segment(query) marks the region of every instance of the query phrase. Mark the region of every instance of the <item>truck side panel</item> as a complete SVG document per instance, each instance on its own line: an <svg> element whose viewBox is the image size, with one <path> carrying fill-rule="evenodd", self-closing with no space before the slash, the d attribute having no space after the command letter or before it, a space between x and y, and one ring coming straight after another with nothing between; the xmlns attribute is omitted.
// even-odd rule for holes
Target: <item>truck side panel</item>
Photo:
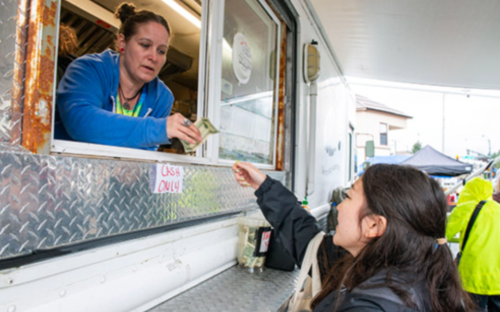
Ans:
<svg viewBox="0 0 500 312"><path fill-rule="evenodd" d="M20 1L6 3L0 14L2 29L0 53L7 56L0 64L0 171L0 260L27 255L34 251L71 247L75 243L91 241L158 227L165 227L166 232L94 248L0 271L0 311L143 311L216 274L236 263L237 212L256 209L255 198L251 189L243 189L234 182L231 168L177 163L185 169L183 194L151 194L150 177L154 164L146 161L137 161L42 155L34 154L22 147L20 141L25 67L16 60L25 53L23 46L26 41L26 23L22 19L28 3ZM299 56L297 60L297 90L296 123L285 126L296 130L295 176L286 171L268 171L271 176L283 182L295 180L295 192L300 199L306 194L308 128L311 121L316 125L315 191L309 200L314 215L321 219L328 210L328 200L332 189L346 184L348 175L345 166L349 156L347 137L348 127L354 115L348 89L309 9L307 0L291 1L299 16ZM322 72L318 84L317 115L309 118L309 89L303 79L302 60L302 46L314 39L319 42ZM168 226L218 216L225 218L175 230L168 230Z"/></svg>

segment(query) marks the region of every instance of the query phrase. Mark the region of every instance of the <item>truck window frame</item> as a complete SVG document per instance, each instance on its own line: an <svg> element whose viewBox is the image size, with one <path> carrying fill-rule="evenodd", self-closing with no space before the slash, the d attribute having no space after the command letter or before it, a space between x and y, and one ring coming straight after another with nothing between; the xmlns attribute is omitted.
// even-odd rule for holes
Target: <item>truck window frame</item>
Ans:
<svg viewBox="0 0 500 312"><path fill-rule="evenodd" d="M202 4L198 77L198 93L197 104L198 118L207 116L218 129L220 125L220 90L221 80L216 77L221 77L222 45L216 45L217 38L222 37L224 9L224 1L204 0ZM219 139L217 135L209 137L207 141L198 148L195 156L143 150L139 149L72 141L58 140L54 138L55 96L56 92L55 75L54 76L52 114L49 153L57 155L97 157L103 157L115 159L141 161L175 162L221 166L231 166L235 161L219 158ZM278 146L277 136L278 116L279 66L275 66L277 80L273 86L274 115L273 138L274 144L272 152L273 158L272 164L254 163L258 168L268 170L276 170L276 153ZM277 25L278 33L276 40L278 47L281 39L280 33L281 23L268 4L263 0L255 0L254 5L260 5ZM58 2L56 25L60 25L61 1ZM55 46L57 52L59 35L58 27L56 27L56 35ZM276 54L276 64L279 64L279 50Z"/></svg>

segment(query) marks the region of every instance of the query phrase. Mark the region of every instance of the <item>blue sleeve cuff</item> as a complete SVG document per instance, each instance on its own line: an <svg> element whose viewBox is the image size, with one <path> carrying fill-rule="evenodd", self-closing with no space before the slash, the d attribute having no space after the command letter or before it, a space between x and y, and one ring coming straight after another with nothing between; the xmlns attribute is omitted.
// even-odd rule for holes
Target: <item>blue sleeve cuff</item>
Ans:
<svg viewBox="0 0 500 312"><path fill-rule="evenodd" d="M150 118L152 121L152 125L149 129L148 134L147 133L148 138L146 138L149 142L148 141L149 145L171 144L170 143L172 142L168 139L167 130L166 132L167 123L167 119L165 118L153 118L147 117L145 118Z"/></svg>

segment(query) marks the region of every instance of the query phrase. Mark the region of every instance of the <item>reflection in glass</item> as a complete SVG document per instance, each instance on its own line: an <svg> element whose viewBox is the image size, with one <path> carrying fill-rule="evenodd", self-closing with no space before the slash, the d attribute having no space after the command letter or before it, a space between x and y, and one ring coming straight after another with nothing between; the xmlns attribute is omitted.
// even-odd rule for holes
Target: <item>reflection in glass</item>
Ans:
<svg viewBox="0 0 500 312"><path fill-rule="evenodd" d="M275 141L275 107L276 71L274 67L278 40L278 26L256 0L226 0L225 5L223 43L222 74L222 83L220 111L221 116L219 157L223 159L241 160L265 164L273 164Z"/></svg>

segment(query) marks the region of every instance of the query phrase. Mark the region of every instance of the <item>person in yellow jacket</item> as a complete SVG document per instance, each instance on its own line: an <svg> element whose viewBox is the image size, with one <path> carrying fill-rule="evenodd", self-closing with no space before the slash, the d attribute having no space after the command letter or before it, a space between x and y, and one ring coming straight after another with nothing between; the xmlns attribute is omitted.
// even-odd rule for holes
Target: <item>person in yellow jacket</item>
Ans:
<svg viewBox="0 0 500 312"><path fill-rule="evenodd" d="M449 241L460 231L460 248L462 255L458 269L461 277L464 289L469 293L478 306L479 311L500 311L500 204L492 199L493 189L492 183L481 178L474 178L465 185L459 197L457 205L452 211L448 219L446 231L446 236ZM486 200L475 221L471 230L464 251L462 248L464 235L471 216L478 203L482 200Z"/></svg>

